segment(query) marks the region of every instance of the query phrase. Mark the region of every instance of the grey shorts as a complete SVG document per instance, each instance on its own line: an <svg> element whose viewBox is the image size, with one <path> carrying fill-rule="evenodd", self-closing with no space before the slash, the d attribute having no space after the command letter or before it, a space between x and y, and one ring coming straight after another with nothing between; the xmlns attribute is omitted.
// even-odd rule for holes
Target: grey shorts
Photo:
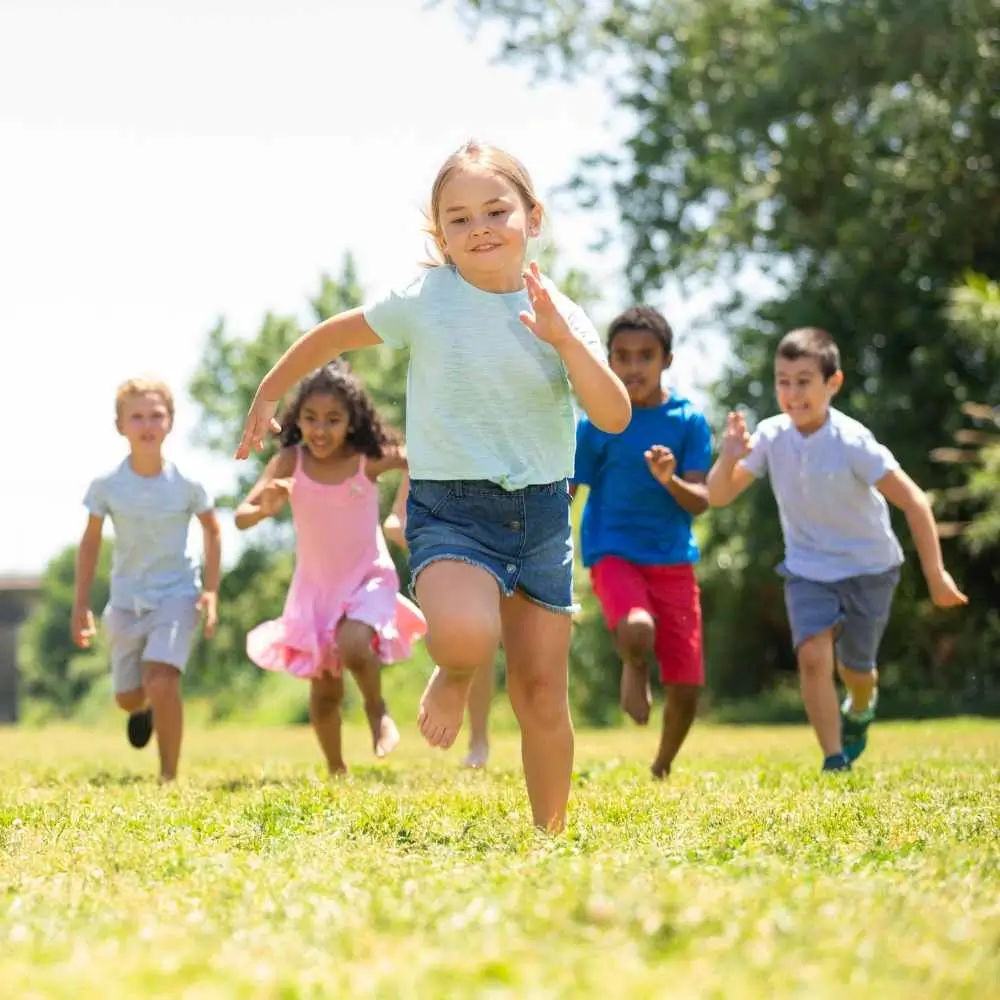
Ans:
<svg viewBox="0 0 1000 1000"><path fill-rule="evenodd" d="M871 671L876 667L878 650L889 619L893 597L900 577L900 569L896 567L881 573L862 575L832 582L813 581L790 574L782 565L778 570L785 579L785 600L795 650L808 639L829 629L834 629L836 657L844 666L857 671Z"/></svg>
<svg viewBox="0 0 1000 1000"><path fill-rule="evenodd" d="M128 609L110 607L104 612L103 621L110 643L113 690L115 694L140 689L143 685L142 664L147 662L166 663L183 673L188 659L199 617L196 598L173 598L165 601L155 609L138 613Z"/></svg>

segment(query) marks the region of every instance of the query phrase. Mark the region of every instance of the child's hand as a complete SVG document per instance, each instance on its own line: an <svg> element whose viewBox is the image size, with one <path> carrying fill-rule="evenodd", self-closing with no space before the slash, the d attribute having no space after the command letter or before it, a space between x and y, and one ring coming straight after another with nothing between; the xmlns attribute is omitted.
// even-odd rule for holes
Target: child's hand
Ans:
<svg viewBox="0 0 1000 1000"><path fill-rule="evenodd" d="M940 608L949 608L968 604L968 597L959 590L952 576L946 571L942 570L940 576L928 581L930 594L933 604Z"/></svg>
<svg viewBox="0 0 1000 1000"><path fill-rule="evenodd" d="M255 398L246 419L242 436L235 455L239 461L248 458L251 450L263 450L265 437L269 431L280 432L281 428L275 418L278 402Z"/></svg>
<svg viewBox="0 0 1000 1000"><path fill-rule="evenodd" d="M289 498L293 485L293 478L281 478L272 480L264 489L259 496L257 504L262 515L266 517L274 517L282 510Z"/></svg>
<svg viewBox="0 0 1000 1000"><path fill-rule="evenodd" d="M566 321L553 302L550 294L543 284L540 270L536 262L532 262L529 268L523 274L531 306L532 312L520 312L519 318L539 339L555 347L573 340L574 337Z"/></svg>
<svg viewBox="0 0 1000 1000"><path fill-rule="evenodd" d="M210 639L215 633L218 619L217 615L218 597L215 591L203 591L197 603L198 610L204 614L203 634L206 639Z"/></svg>
<svg viewBox="0 0 1000 1000"><path fill-rule="evenodd" d="M90 647L92 639L96 636L96 627L93 615L89 607L74 607L72 614L71 627L72 640L76 646L85 649Z"/></svg>
<svg viewBox="0 0 1000 1000"><path fill-rule="evenodd" d="M654 477L660 483L665 486L673 480L677 466L677 460L670 449L661 445L655 445L644 453L647 466Z"/></svg>
<svg viewBox="0 0 1000 1000"><path fill-rule="evenodd" d="M728 414L726 427L720 447L720 451L723 456L735 463L750 453L750 436L743 415L734 411Z"/></svg>

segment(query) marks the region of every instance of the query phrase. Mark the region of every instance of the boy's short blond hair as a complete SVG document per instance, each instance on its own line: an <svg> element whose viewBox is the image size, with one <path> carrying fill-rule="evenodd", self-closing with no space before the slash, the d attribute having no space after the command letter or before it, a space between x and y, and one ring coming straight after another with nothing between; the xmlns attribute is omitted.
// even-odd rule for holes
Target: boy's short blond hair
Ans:
<svg viewBox="0 0 1000 1000"><path fill-rule="evenodd" d="M132 396L151 394L158 395L162 398L172 424L174 417L174 397L169 387L162 381L154 378L136 377L127 380L119 385L116 391L115 398L116 419L121 420L123 401Z"/></svg>

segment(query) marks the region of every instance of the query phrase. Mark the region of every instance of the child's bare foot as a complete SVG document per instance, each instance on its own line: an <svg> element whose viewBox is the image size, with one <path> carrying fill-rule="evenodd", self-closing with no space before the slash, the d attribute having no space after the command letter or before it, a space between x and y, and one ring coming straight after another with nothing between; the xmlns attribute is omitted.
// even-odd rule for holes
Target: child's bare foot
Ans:
<svg viewBox="0 0 1000 1000"><path fill-rule="evenodd" d="M670 776L671 768L670 764L664 764L657 760L651 765L651 774L654 779L660 781L664 780Z"/></svg>
<svg viewBox="0 0 1000 1000"><path fill-rule="evenodd" d="M622 707L631 718L639 725L646 725L649 720L652 702L652 697L647 663L623 663L620 690L620 699Z"/></svg>
<svg viewBox="0 0 1000 1000"><path fill-rule="evenodd" d="M347 765L342 761L328 763L328 776L332 778L337 778L347 776L349 772Z"/></svg>
<svg viewBox="0 0 1000 1000"><path fill-rule="evenodd" d="M471 769L483 769L487 765L489 754L489 747L487 743L483 742L471 743L467 754L462 762L462 766Z"/></svg>
<svg viewBox="0 0 1000 1000"><path fill-rule="evenodd" d="M471 673L451 673L436 666L421 698L418 716L418 728L430 745L447 749L452 746L461 728L470 686L473 678Z"/></svg>
<svg viewBox="0 0 1000 1000"><path fill-rule="evenodd" d="M400 735L397 727L390 715L386 712L381 716L373 730L374 751L377 758L383 758L389 755L398 745L400 741Z"/></svg>

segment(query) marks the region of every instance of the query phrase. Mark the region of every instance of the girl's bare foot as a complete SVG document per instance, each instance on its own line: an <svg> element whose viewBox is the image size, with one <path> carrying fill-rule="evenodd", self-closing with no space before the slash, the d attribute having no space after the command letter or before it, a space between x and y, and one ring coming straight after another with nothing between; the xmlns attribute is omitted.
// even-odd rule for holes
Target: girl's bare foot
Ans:
<svg viewBox="0 0 1000 1000"><path fill-rule="evenodd" d="M471 769L483 769L487 765L489 754L489 745L484 742L471 743L467 754L462 762L462 766Z"/></svg>
<svg viewBox="0 0 1000 1000"><path fill-rule="evenodd" d="M430 745L447 749L452 746L461 728L470 686L473 678L472 673L453 673L436 666L421 698L418 716L418 725L421 733Z"/></svg>
<svg viewBox="0 0 1000 1000"><path fill-rule="evenodd" d="M397 727L390 715L386 712L381 716L373 730L374 751L377 758L383 758L389 755L398 745L400 741L400 735Z"/></svg>

